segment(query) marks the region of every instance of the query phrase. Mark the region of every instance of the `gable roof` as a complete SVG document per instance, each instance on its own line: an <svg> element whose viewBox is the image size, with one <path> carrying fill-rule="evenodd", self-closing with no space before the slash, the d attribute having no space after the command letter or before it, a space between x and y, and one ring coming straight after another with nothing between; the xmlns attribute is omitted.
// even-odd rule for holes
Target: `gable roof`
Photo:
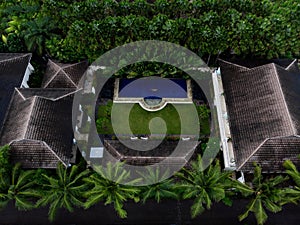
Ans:
<svg viewBox="0 0 300 225"><path fill-rule="evenodd" d="M279 60L262 65L249 61L243 63L245 64L219 60L221 71L226 103L228 109L230 129L231 131L237 170L247 170L251 171L253 168L252 162L256 160L258 164L266 161L261 158L275 159L277 163L272 165L264 163L263 169L269 171L276 171L282 168L282 163L285 158L284 155L290 155L291 150L295 152L295 146L298 146L298 154L300 154L299 136L300 132L300 74L296 62L291 60L289 65L287 60ZM283 138L286 144L282 146Z"/></svg>
<svg viewBox="0 0 300 225"><path fill-rule="evenodd" d="M0 145L11 144L11 155L12 161L17 161L21 162L22 166L26 168L56 168L56 164L60 161L67 167L71 158L73 143L72 112L73 96L75 89L16 89L13 96L3 127L0 134ZM43 154L49 155L47 156L40 156Z"/></svg>
<svg viewBox="0 0 300 225"><path fill-rule="evenodd" d="M80 63L66 64L60 63L49 59L44 77L42 84L43 89L44 88L77 88L80 80L83 75L88 67L88 62L86 61L78 62Z"/></svg>
<svg viewBox="0 0 300 225"><path fill-rule="evenodd" d="M22 53L0 53L0 129L1 129L9 103L14 92L15 87L21 87L22 81L25 74L26 69L30 61L31 57L30 53L26 54Z"/></svg>

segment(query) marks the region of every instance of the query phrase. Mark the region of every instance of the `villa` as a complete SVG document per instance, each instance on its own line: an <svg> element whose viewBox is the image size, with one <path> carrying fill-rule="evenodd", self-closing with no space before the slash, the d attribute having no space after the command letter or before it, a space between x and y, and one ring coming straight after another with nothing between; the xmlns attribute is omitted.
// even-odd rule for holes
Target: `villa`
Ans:
<svg viewBox="0 0 300 225"><path fill-rule="evenodd" d="M296 61L289 60L255 61L219 60L220 68L212 74L221 140L225 169L246 172L253 172L253 162L258 162L264 172L279 172L283 171L282 163L287 159L292 160L296 165L300 165L300 160L298 156L300 152L300 71ZM63 64L55 61L49 60L42 84L42 88L29 88L27 82L33 69L30 63L31 54L0 54L0 145L10 144L11 161L16 162L21 162L24 168L55 168L58 162L62 162L66 167L75 162L77 151L76 141L88 141L88 134L82 133L85 125L91 124L91 118L83 113L84 106L79 105L79 124L74 128L78 138L74 139L72 125L72 110L73 98L80 88L79 81L88 66L87 61L71 64ZM181 105L185 107L193 106L195 96L204 94L193 90L192 80L166 79L155 77L147 77L140 79L115 79L114 83L110 84L111 99L116 105L136 104L146 112L151 113L162 112L170 103ZM163 145L159 146L152 151L138 152L128 149L120 141L106 138L101 148L89 145L90 149L86 152L81 152L87 161L103 159L106 151L120 161L124 161L134 165L153 164L165 159L171 152L174 142L164 140ZM160 134L156 137L138 133L132 134L126 132L124 136L128 141L139 145L154 142ZM91 79L87 79L83 89L83 93L96 93ZM182 156L174 156L172 163L184 164L189 160ZM191 133L182 139L187 147L194 137ZM194 150L198 146L190 146Z"/></svg>

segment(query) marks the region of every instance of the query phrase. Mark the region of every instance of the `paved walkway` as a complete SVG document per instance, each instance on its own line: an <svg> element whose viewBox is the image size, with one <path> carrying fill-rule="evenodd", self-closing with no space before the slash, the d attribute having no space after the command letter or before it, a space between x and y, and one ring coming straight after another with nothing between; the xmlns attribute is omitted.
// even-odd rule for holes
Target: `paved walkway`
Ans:
<svg viewBox="0 0 300 225"><path fill-rule="evenodd" d="M221 225L257 225L253 216L242 222L243 223L238 222L237 216L241 214L247 202L243 200L235 201L232 207L225 206L221 203L213 205L212 209L203 213L203 214L195 219L190 219L189 210L192 201L186 201L179 203L177 201L167 200L157 204L153 201L151 201L144 205L132 203L127 203L125 207L128 213L128 218L123 220L117 217L112 207L99 204L87 210L78 209L73 213L69 213L64 210L58 212L57 219L52 225L138 225ZM26 212L22 212L15 210L13 206L9 205L6 209L0 211L0 225L46 225L51 224L47 218L47 208L38 209ZM266 225L300 225L300 206L289 205L284 207L283 211L270 217Z"/></svg>

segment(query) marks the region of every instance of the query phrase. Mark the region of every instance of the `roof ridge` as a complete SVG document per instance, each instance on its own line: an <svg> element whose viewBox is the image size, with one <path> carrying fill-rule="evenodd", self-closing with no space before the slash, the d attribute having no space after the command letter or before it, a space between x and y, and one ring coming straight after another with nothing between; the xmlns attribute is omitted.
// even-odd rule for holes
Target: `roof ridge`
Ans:
<svg viewBox="0 0 300 225"><path fill-rule="evenodd" d="M68 166L66 164L56 153L45 141L41 141L53 154L61 163L62 161L62 164L66 167Z"/></svg>
<svg viewBox="0 0 300 225"><path fill-rule="evenodd" d="M68 93L56 98L50 98L42 96L34 95L34 97L36 97L40 99L43 99L51 101L56 101L66 97L75 93L79 91L81 89L77 90L76 88L76 90L69 92Z"/></svg>
<svg viewBox="0 0 300 225"><path fill-rule="evenodd" d="M287 70L293 65L294 65L295 62L297 62L297 59L295 59L284 69Z"/></svg>
<svg viewBox="0 0 300 225"><path fill-rule="evenodd" d="M76 88L77 86L71 78L64 70L62 67L61 71L62 70L65 76L67 76L67 77Z"/></svg>
<svg viewBox="0 0 300 225"><path fill-rule="evenodd" d="M84 63L87 63L87 60L83 60L79 62L66 64L67 65L60 67L63 69L71 67L77 65Z"/></svg>
<svg viewBox="0 0 300 225"><path fill-rule="evenodd" d="M44 88L48 88L47 87L59 73L62 69L63 71L62 67L61 67L56 63L54 61L50 59L48 60L48 64L49 62L53 64L54 64L54 67L55 65L58 69L51 78L44 86Z"/></svg>
<svg viewBox="0 0 300 225"><path fill-rule="evenodd" d="M282 69L287 70L293 65L296 60L297 62L297 59L296 59L292 62L286 67L284 67L274 62L270 62L262 65L255 66L251 68L250 68L246 66L239 65L239 64L228 61L221 59L217 59L219 60L226 63L233 65L237 67L246 68L244 69L252 70L262 67L269 65L275 65L282 68Z"/></svg>
<svg viewBox="0 0 300 225"><path fill-rule="evenodd" d="M218 59L218 60L231 65L242 68L249 70L251 70L251 68L246 67L232 62L221 59Z"/></svg>
<svg viewBox="0 0 300 225"><path fill-rule="evenodd" d="M34 107L36 103L36 96L32 96L33 99L31 104L30 107L30 111L29 118L28 118L26 126L24 126L25 129L24 130L25 132L23 134L23 138L25 138L27 134L30 121L32 120L32 112L34 109Z"/></svg>
<svg viewBox="0 0 300 225"><path fill-rule="evenodd" d="M276 76L276 79L279 85L280 91L281 94L284 101L284 105L287 111L289 120L290 122L291 127L293 131L294 136L296 133L297 135L297 129L295 128L295 124L293 122L289 108L286 102L286 100L281 84L279 78L279 76L276 65L274 63L273 65Z"/></svg>
<svg viewBox="0 0 300 225"><path fill-rule="evenodd" d="M15 91L20 95L23 100L26 100L28 98L24 98L26 97L18 90L19 89L15 87Z"/></svg>
<svg viewBox="0 0 300 225"><path fill-rule="evenodd" d="M286 138L293 137L300 138L300 135L295 134L297 135L283 136L279 136L268 138L267 138L252 152L248 158L247 156L247 159L236 169L239 170L250 160L250 159L254 154L258 152L263 145L268 141L270 140L274 140L282 138Z"/></svg>
<svg viewBox="0 0 300 225"><path fill-rule="evenodd" d="M244 160L244 162L236 169L239 170L247 163L245 162L248 162L253 155L259 150L261 146L267 142L270 138L266 138L252 153Z"/></svg>
<svg viewBox="0 0 300 225"><path fill-rule="evenodd" d="M23 55L12 57L12 58L0 60L0 62L4 62L13 60L18 58L22 58L27 56L30 55L30 57L28 63L29 63L32 56L32 54L30 53L15 53L17 54L21 54ZM8 52L7 54L9 54Z"/></svg>
<svg viewBox="0 0 300 225"><path fill-rule="evenodd" d="M80 88L78 91L77 89L75 90L70 92L55 99L56 100L54 101L59 100L63 98L76 93L77 92L79 92Z"/></svg>
<svg viewBox="0 0 300 225"><path fill-rule="evenodd" d="M25 138L25 137L21 139L16 139L11 141L9 144L10 145L16 142L23 141L28 141L39 142L43 144L58 160L63 163L63 166L64 164L66 168L67 167L66 163L57 155L45 141L42 141L33 139Z"/></svg>
<svg viewBox="0 0 300 225"><path fill-rule="evenodd" d="M270 140L284 138L295 137L299 136L300 137L299 135L295 134L287 136L277 136L269 138Z"/></svg>

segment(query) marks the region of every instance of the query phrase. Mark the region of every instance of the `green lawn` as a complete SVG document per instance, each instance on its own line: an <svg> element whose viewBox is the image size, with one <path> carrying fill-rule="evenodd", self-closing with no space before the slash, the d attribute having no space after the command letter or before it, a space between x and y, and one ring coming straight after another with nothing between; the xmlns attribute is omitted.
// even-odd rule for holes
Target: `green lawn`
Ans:
<svg viewBox="0 0 300 225"><path fill-rule="evenodd" d="M103 134L112 134L116 133L123 134L130 134L129 130L127 129L129 126L133 134L151 134L150 129L155 134L164 134L177 135L181 134L192 135L197 132L199 124L200 122L200 135L208 135L210 131L209 127L208 110L203 106L196 106L197 111L195 111L195 106L191 104L180 104L176 105L176 109L171 103L161 110L156 112L149 112L141 108L139 104L115 103L112 108L112 102L108 102L108 104L100 106L98 110L97 125L98 133ZM194 113L198 114L199 120L192 114ZM185 125L182 128L180 118ZM114 125L115 132L112 127L112 121ZM180 117L178 113L178 110L182 116ZM113 116L111 119L111 113Z"/></svg>

